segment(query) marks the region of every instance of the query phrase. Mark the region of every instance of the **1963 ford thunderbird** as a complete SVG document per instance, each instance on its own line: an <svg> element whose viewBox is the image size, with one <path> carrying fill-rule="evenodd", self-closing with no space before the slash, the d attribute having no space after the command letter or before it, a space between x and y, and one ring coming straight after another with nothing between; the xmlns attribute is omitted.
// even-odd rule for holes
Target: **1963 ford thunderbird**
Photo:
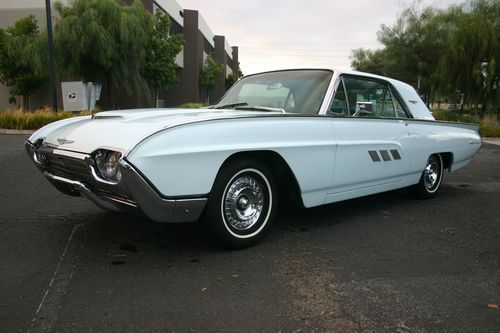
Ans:
<svg viewBox="0 0 500 333"><path fill-rule="evenodd" d="M433 197L440 187L444 170L454 171L467 165L480 148L481 142L477 126L436 121L416 92L411 86L396 80L364 73L317 69L301 69L269 72L247 76L235 84L216 106L203 109L150 109L102 112L94 115L67 119L47 125L32 135L26 143L26 148L35 165L58 190L70 195L82 195L106 210L137 211L158 222L198 222L206 234L224 246L232 248L242 248L258 242L269 228L277 210L278 200L311 207L409 186L423 198Z"/></svg>

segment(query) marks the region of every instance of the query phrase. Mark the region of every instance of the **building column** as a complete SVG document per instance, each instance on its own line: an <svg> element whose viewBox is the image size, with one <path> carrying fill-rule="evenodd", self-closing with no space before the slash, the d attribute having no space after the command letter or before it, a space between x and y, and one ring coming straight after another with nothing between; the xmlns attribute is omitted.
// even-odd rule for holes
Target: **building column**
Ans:
<svg viewBox="0 0 500 333"><path fill-rule="evenodd" d="M238 53L239 55L239 50L237 46L233 46L232 49L232 67L231 67L234 73L238 73L240 69L239 64Z"/></svg>
<svg viewBox="0 0 500 333"><path fill-rule="evenodd" d="M223 70L218 79L218 81L211 95L211 99L212 99L211 103L213 104L219 101L220 99L226 92L225 81L227 74L227 57L225 47L225 37L216 35L214 38L214 45L215 43L214 52L214 58L217 62L223 66Z"/></svg>
<svg viewBox="0 0 500 333"><path fill-rule="evenodd" d="M198 26L199 16L198 11L194 10L184 10L184 24L183 31L185 43L184 44L184 67L182 73L182 77L184 100L191 102L200 102L200 89L199 85L200 71L203 65L203 40Z"/></svg>

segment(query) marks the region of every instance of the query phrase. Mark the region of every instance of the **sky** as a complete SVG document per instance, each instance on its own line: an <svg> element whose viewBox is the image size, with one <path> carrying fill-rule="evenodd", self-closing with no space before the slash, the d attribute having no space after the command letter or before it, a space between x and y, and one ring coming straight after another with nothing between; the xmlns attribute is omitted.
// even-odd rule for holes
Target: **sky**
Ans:
<svg viewBox="0 0 500 333"><path fill-rule="evenodd" d="M397 0L234 0L176 0L184 9L194 9L200 12L215 35L224 35L231 46L238 46L240 66L245 75L270 70L290 68L330 68L349 69L351 50L362 47L372 49L381 48L380 44L377 40L377 32L382 24L391 25L396 21L398 15L411 1ZM423 6L430 5L440 8L445 8L452 4L459 4L464 0L421 0Z"/></svg>

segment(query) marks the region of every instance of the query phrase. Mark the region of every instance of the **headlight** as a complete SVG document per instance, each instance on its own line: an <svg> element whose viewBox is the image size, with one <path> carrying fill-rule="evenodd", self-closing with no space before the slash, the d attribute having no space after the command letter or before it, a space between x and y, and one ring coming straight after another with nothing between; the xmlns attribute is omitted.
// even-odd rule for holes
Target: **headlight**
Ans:
<svg viewBox="0 0 500 333"><path fill-rule="evenodd" d="M104 180L109 181L115 182L119 182L121 178L121 174L119 170L119 161L122 153L106 150L98 150L95 155L94 158L97 168L100 174Z"/></svg>

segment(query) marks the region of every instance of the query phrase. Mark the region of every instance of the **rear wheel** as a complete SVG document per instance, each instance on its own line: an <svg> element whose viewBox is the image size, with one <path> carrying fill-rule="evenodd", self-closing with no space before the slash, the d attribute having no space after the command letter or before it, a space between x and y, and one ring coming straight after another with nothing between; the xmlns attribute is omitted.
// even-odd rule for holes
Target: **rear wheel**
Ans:
<svg viewBox="0 0 500 333"><path fill-rule="evenodd" d="M263 238L274 218L277 205L277 197L275 181L272 173L266 165L256 160L237 160L227 165L220 171L208 200L204 216L201 222L201 227L208 236L217 243L225 247L234 249L247 247L257 243Z"/></svg>
<svg viewBox="0 0 500 333"><path fill-rule="evenodd" d="M443 163L442 158L440 154L434 154L430 156L422 173L419 183L413 186L414 191L419 197L424 198L432 198L439 189L442 181L443 173Z"/></svg>

